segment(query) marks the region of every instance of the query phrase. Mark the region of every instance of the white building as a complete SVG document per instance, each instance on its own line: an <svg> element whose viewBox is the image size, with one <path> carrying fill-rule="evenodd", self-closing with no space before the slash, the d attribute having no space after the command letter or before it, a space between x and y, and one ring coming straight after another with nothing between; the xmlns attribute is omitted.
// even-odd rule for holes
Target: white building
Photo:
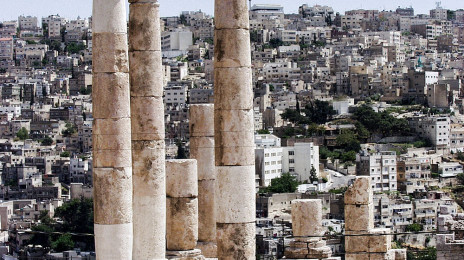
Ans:
<svg viewBox="0 0 464 260"><path fill-rule="evenodd" d="M259 175L260 182L260 186L265 187L270 185L272 179L280 177L282 173L282 153L281 140L276 136L269 134L260 134L255 136L255 142L256 146L255 153L255 164L256 174Z"/></svg>
<svg viewBox="0 0 464 260"><path fill-rule="evenodd" d="M38 21L37 17L27 16L19 16L18 19L19 28L22 30L32 30L37 29L38 25Z"/></svg>
<svg viewBox="0 0 464 260"><path fill-rule="evenodd" d="M162 50L165 51L186 51L190 48L188 47L193 44L193 36L192 32L188 30L184 30L179 28L179 29L174 30L172 31L162 32L161 38L162 46Z"/></svg>
<svg viewBox="0 0 464 260"><path fill-rule="evenodd" d="M463 166L456 162L444 162L440 164L439 165L438 170L439 168L439 173L442 178L455 177L459 174L464 172L463 167Z"/></svg>
<svg viewBox="0 0 464 260"><path fill-rule="evenodd" d="M165 91L164 100L166 107L181 107L181 108L185 107L185 106L187 99L187 94L188 88L186 85L182 85L178 86L172 85L173 86L169 86L165 87Z"/></svg>
<svg viewBox="0 0 464 260"><path fill-rule="evenodd" d="M424 117L413 118L411 123L416 132L422 137L428 138L437 149L449 149L450 145L450 118L441 116L428 116Z"/></svg>
<svg viewBox="0 0 464 260"><path fill-rule="evenodd" d="M284 173L288 172L292 174L296 174L298 176L297 178L300 182L309 181L310 177L310 172L313 167L316 171L317 176L319 176L319 146L317 146L312 143L295 143L294 146L283 147L282 154L282 169Z"/></svg>
<svg viewBox="0 0 464 260"><path fill-rule="evenodd" d="M371 182L372 188L374 192L391 191L397 191L397 163L396 152L392 151L387 151L374 154L366 154L357 155L357 175L371 176Z"/></svg>

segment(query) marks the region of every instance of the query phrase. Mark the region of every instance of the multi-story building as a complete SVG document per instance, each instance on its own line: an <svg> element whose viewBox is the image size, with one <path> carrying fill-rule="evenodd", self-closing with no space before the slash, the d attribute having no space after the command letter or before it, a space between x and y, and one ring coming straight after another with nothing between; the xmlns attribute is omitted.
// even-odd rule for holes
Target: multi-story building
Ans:
<svg viewBox="0 0 464 260"><path fill-rule="evenodd" d="M280 138L270 134L265 134L261 135L255 135L255 142L256 146L255 153L255 162L256 174L259 175L260 182L260 186L265 187L270 185L272 179L280 177L282 173L282 150Z"/></svg>
<svg viewBox="0 0 464 260"><path fill-rule="evenodd" d="M313 167L316 172L317 176L319 176L319 146L317 146L312 143L296 143L292 146L282 147L282 171L297 175L297 179L302 182L310 180L310 172Z"/></svg>
<svg viewBox="0 0 464 260"><path fill-rule="evenodd" d="M0 36L0 60L12 60L13 58L14 51L13 50L13 38L10 37L6 38L1 38Z"/></svg>
<svg viewBox="0 0 464 260"><path fill-rule="evenodd" d="M48 36L51 39L59 39L61 38L61 34L62 26L63 28L66 24L66 19L57 15L50 15L50 16L43 18L42 19L42 25L47 24Z"/></svg>
<svg viewBox="0 0 464 260"><path fill-rule="evenodd" d="M407 194L412 194L415 192L426 192L428 187L433 186L438 184L436 179L433 179L431 175L431 162L430 158L426 157L416 157L402 156L397 163L398 173L398 181L399 189Z"/></svg>
<svg viewBox="0 0 464 260"><path fill-rule="evenodd" d="M392 151L387 151L374 154L369 154L366 152L357 155L356 164L357 175L370 176L371 178L371 182L372 188L374 192L391 191L395 191L398 189L397 180L397 163L396 152Z"/></svg>
<svg viewBox="0 0 464 260"><path fill-rule="evenodd" d="M455 153L459 151L462 152L464 151L464 127L460 124L456 123L452 123L450 126L450 152L451 152Z"/></svg>
<svg viewBox="0 0 464 260"><path fill-rule="evenodd" d="M450 118L445 116L419 116L411 118L409 122L411 127L413 128L418 135L424 138L428 138L437 150L445 150L449 149L450 145Z"/></svg>
<svg viewBox="0 0 464 260"><path fill-rule="evenodd" d="M282 6L280 5L260 4L256 4L258 5L253 5L250 10L250 19L257 20L267 20L271 18L274 19L283 20L284 18L284 11Z"/></svg>
<svg viewBox="0 0 464 260"><path fill-rule="evenodd" d="M184 51L186 52L188 50L189 46L193 44L193 35L191 31L184 29L182 29L178 28L171 31L168 31L162 32L161 36L162 48L163 51Z"/></svg>
<svg viewBox="0 0 464 260"><path fill-rule="evenodd" d="M38 21L37 17L27 16L19 16L18 19L19 28L22 30L32 30L37 29L38 25Z"/></svg>
<svg viewBox="0 0 464 260"><path fill-rule="evenodd" d="M443 162L438 165L438 169L440 176L440 177L444 178L455 177L459 174L463 173L463 167L460 163L456 162Z"/></svg>

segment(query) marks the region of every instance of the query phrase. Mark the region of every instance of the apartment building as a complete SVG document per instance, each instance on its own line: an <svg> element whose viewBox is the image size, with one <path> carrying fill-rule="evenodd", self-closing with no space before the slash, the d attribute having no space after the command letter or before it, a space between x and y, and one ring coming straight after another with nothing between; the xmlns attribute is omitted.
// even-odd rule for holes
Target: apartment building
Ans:
<svg viewBox="0 0 464 260"><path fill-rule="evenodd" d="M371 176L371 182L372 188L374 192L391 191L395 191L398 189L397 180L397 163L396 152L392 151L385 151L380 153L368 154L367 152L363 152L357 155L356 166L357 174L365 176Z"/></svg>
<svg viewBox="0 0 464 260"><path fill-rule="evenodd" d="M292 174L296 174L299 181L309 181L310 177L310 172L313 167L316 171L317 176L319 176L319 146L317 146L312 143L296 143L292 146L282 147L282 168L283 172L288 172Z"/></svg>

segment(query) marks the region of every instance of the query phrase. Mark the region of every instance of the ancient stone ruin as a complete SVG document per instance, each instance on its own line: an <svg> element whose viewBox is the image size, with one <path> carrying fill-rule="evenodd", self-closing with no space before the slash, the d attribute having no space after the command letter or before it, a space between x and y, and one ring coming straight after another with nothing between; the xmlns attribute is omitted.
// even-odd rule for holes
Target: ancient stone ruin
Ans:
<svg viewBox="0 0 464 260"><path fill-rule="evenodd" d="M406 259L406 250L391 250L391 230L383 228L374 228L374 216L373 193L370 182L370 177L361 176L356 178L353 185L349 187L345 194L344 203L345 201L345 250L346 252L345 259L350 260L376 259L401 260Z"/></svg>
<svg viewBox="0 0 464 260"><path fill-rule="evenodd" d="M165 161L163 86L163 79L159 14L159 5L156 0L130 0L129 33L128 37L125 0L93 0L93 6L93 150L95 222L95 238L97 259L203 259L202 250L207 257L216 257L220 259L251 259L255 257L255 187L253 105L248 9L246 0L215 0L215 105L191 106L190 123L192 158L197 160ZM179 224L186 230L180 231Z"/></svg>

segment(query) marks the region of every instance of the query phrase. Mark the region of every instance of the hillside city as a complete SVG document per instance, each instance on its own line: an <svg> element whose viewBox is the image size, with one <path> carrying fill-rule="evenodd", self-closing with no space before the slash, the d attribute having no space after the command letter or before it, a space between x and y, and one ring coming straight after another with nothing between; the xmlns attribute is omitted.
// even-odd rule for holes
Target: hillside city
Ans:
<svg viewBox="0 0 464 260"><path fill-rule="evenodd" d="M357 176L369 176L373 197L373 220L376 228L388 228L393 232L391 248L407 249L407 259L460 259L446 256L445 252L459 252L464 256L464 9L448 10L438 4L427 14L415 14L413 7L402 7L389 11L359 9L338 13L335 7L302 4L297 14L287 14L280 5L254 4L249 12L254 108L256 191L256 259L279 259L287 255L288 237L292 236L291 204L294 199L320 199L322 203L322 224L325 239L333 257L345 257L344 193ZM17 20L0 22L0 161L1 165L0 222L0 256L8 259L95 259L93 236L92 143L92 18L73 18L51 15L47 17L19 16ZM214 17L201 11L185 11L178 16L161 18L161 39L163 59L166 158L189 158L189 105L214 103L213 55L214 51ZM438 238L445 231L446 239Z"/></svg>

